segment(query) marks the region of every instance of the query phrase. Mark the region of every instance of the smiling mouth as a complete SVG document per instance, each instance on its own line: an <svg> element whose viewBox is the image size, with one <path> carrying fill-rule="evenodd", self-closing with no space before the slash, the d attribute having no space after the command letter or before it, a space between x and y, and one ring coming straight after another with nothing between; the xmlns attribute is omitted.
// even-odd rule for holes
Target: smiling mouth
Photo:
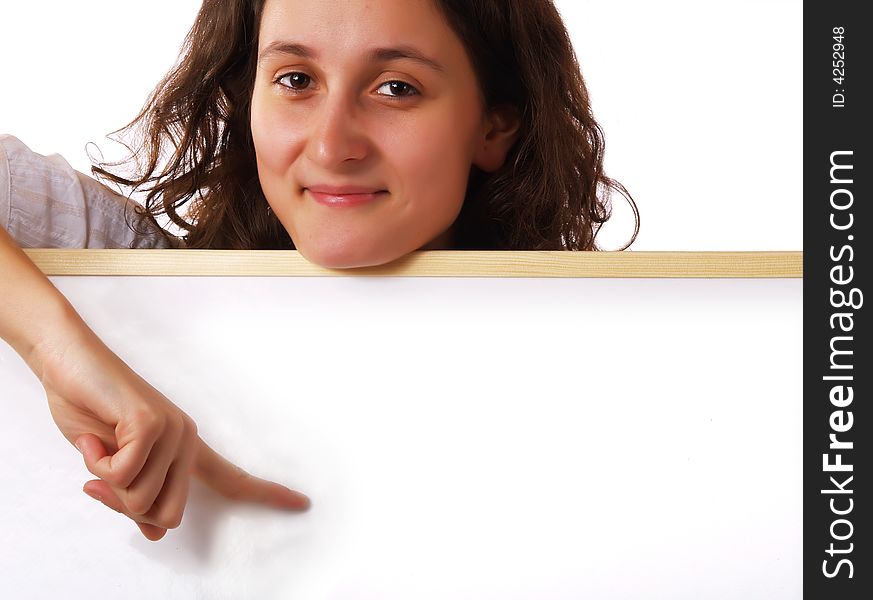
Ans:
<svg viewBox="0 0 873 600"><path fill-rule="evenodd" d="M314 200L320 204L331 207L347 207L358 206L376 201L382 196L388 194L387 190L368 190L360 188L338 188L319 187L315 188L304 188L304 193L306 193Z"/></svg>

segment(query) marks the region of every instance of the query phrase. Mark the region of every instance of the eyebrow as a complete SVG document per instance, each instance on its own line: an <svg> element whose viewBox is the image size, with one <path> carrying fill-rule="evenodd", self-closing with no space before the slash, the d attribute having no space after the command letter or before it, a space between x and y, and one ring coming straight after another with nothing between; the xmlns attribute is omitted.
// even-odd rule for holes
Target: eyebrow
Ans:
<svg viewBox="0 0 873 600"><path fill-rule="evenodd" d="M368 62L386 62L403 59L415 61L438 72L445 72L445 68L439 63L414 47L406 45L372 49L365 57ZM265 47L258 57L258 63L277 55L291 55L309 59L317 59L317 53L312 49L302 44L285 41L274 41Z"/></svg>

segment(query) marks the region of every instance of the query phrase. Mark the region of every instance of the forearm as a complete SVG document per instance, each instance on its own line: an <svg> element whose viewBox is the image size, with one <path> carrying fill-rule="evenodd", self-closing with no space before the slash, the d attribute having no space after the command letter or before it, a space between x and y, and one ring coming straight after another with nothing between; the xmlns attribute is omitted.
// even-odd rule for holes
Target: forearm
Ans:
<svg viewBox="0 0 873 600"><path fill-rule="evenodd" d="M18 246L1 225L0 228L0 336L21 356L36 375L42 380L44 361L46 351L74 333L88 330L87 326L68 301Z"/></svg>

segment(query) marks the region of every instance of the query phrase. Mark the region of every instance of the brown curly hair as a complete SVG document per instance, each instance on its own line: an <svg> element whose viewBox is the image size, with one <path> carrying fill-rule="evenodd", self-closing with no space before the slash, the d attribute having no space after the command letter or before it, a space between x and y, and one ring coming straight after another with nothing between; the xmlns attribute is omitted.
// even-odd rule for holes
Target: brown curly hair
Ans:
<svg viewBox="0 0 873 600"><path fill-rule="evenodd" d="M488 107L513 106L521 117L519 136L501 169L489 174L473 168L462 210L453 227L456 249L555 250L596 250L596 233L611 214L610 192L616 191L628 201L634 213L635 228L624 250L633 242L640 228L637 206L623 185L606 176L603 170L604 135L592 115L589 98L566 28L551 0L433 0L468 51ZM113 134L128 132L141 134L128 160L91 167L95 176L147 193L142 211L149 222L159 226L156 217L164 214L183 231L186 248L233 249L294 249L293 240L269 207L259 183L249 117L256 72L259 24L265 0L205 0L186 38L179 61L156 87L137 118ZM134 176L124 177L106 169L136 162ZM178 210L191 201L191 206L181 216Z"/></svg>

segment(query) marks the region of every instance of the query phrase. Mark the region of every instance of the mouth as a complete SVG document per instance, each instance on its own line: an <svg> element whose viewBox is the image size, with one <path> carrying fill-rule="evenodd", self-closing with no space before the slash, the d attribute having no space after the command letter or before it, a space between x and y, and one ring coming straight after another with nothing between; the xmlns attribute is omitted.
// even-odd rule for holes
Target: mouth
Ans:
<svg viewBox="0 0 873 600"><path fill-rule="evenodd" d="M371 187L353 186L337 186L316 185L303 188L303 192L322 205L333 207L346 207L357 206L375 201L389 192L385 190Z"/></svg>

